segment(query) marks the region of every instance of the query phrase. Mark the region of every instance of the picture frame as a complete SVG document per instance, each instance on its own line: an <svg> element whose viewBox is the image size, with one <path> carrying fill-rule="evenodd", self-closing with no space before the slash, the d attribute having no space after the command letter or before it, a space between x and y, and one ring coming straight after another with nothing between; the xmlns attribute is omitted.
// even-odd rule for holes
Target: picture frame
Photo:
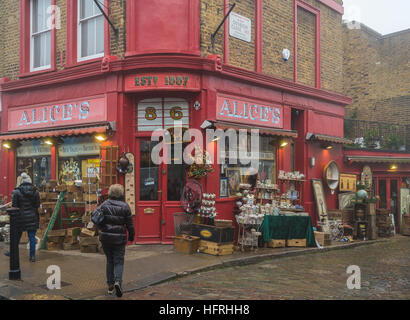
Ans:
<svg viewBox="0 0 410 320"><path fill-rule="evenodd" d="M227 198L228 196L228 178L220 178L220 192L219 197L222 198Z"/></svg>
<svg viewBox="0 0 410 320"><path fill-rule="evenodd" d="M340 176L339 187L339 191L342 192L356 192L357 176L358 175L353 174L341 173Z"/></svg>
<svg viewBox="0 0 410 320"><path fill-rule="evenodd" d="M322 223L327 223L328 219L328 213L327 209L325 196L322 181L319 179L312 179L312 184L315 198L316 202L317 209L319 221Z"/></svg>
<svg viewBox="0 0 410 320"><path fill-rule="evenodd" d="M241 182L241 172L239 167L235 167L233 168L226 168L225 173L225 175L228 180L228 196L230 197L234 197L239 191L239 186Z"/></svg>

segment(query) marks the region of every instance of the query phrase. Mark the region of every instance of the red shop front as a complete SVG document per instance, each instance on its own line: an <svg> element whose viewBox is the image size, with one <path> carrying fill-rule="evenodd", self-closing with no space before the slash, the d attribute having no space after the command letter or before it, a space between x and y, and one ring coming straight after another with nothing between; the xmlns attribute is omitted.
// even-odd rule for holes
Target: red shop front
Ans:
<svg viewBox="0 0 410 320"><path fill-rule="evenodd" d="M305 87L271 78L264 78L247 71L231 68L223 72L215 68L207 71L201 70L172 69L168 67L158 71L136 73L131 71L124 76L124 106L132 110L132 116L125 115L124 124L133 131L125 133L126 147L135 155L136 243L171 243L174 235L174 213L183 212L180 201L183 188L188 179L187 172L188 166L179 162L173 145L167 146L167 152L171 154L171 163L154 164L150 155L158 146L158 142L152 140L152 132L157 129L171 129L176 126L197 130L200 135L186 142L199 142L203 149L208 150L213 161L213 172L198 180L201 184L203 192L215 194L217 218L234 220L234 206L237 199L235 185L229 187L229 177L237 175L241 181L246 180L247 165L229 164L220 162L219 139L206 139L206 130L232 130L239 133L242 128L250 135L252 130L259 129L260 141L259 178L274 183L278 182L279 171L291 172L298 171L305 176L300 192L300 203L311 216L313 224L318 223L312 192L311 179L322 178L325 165L330 161L337 161L341 167L343 160L342 152L344 107L350 100L344 97L309 88L315 95L304 92ZM329 137L333 150L325 149L319 141L306 139L308 132ZM337 198L325 189L329 209L336 208ZM213 59L205 59L207 63L218 65ZM315 166L310 163L311 157L316 157Z"/></svg>
<svg viewBox="0 0 410 320"><path fill-rule="evenodd" d="M345 167L349 172L360 176L366 167L371 176L374 195L379 197L377 204L377 209L387 209L393 214L397 234L401 231L402 221L402 215L410 213L409 209L410 197L410 158L409 154L396 152L355 150L350 150L345 150Z"/></svg>
<svg viewBox="0 0 410 320"><path fill-rule="evenodd" d="M201 135L195 139L214 156L219 154L217 148L219 141L206 141L206 130L231 129L238 133L242 129L250 134L252 129L258 129L260 134L260 153L259 174L261 179L276 183L280 172L299 172L305 176L300 188L300 203L311 216L313 224L317 223L316 207L312 192L312 179L322 179L324 167L332 160L343 166L343 130L344 108L351 100L343 96L223 64L217 57L204 58L176 55L171 57L158 55L148 58L141 56L130 57L123 61L115 60L109 62L108 71L101 70L101 64L95 63L81 69L59 71L52 80L47 74L31 78L2 83L2 142L12 142L12 148L1 153L6 165L1 167L1 176L6 182L0 186L0 193L10 195L16 184L18 159L32 157L35 153L50 160L49 179L59 179L60 155L73 156L82 161L99 158L94 146L118 146L119 154L131 152L135 159L134 168L135 180L128 180L116 171L117 179L127 190L135 195L135 205L131 204L135 213L136 243L171 243L174 232L174 214L183 211L180 201L183 187L187 179L187 166L178 162L172 145L168 149L171 155L171 163L154 164L151 155L157 144L151 137L155 129L171 129L175 126L198 130ZM242 180L246 175L247 165L221 164L214 157L213 172L199 180L205 193L214 193L218 218L234 220L234 208L236 200L235 185L229 186L225 181L232 176ZM337 205L337 196L324 189L328 208L333 210ZM49 151L44 148L44 140L48 137L61 138L60 144L51 146ZM18 152L15 142L29 144L35 140L39 147L26 146ZM96 133L105 133L106 141L102 143L95 141ZM77 138L70 142L66 137ZM312 135L321 139L311 139ZM327 149L329 142L333 148ZM87 150L94 150L88 155Z"/></svg>

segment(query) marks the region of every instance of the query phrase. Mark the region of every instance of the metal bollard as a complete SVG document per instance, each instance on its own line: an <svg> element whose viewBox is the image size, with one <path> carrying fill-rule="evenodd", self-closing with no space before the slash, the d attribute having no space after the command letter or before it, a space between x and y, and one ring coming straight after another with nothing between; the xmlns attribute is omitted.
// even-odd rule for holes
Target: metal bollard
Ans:
<svg viewBox="0 0 410 320"><path fill-rule="evenodd" d="M9 280L21 280L21 274L19 262L19 244L20 222L20 209L16 208L7 208L7 213L10 217L10 261Z"/></svg>

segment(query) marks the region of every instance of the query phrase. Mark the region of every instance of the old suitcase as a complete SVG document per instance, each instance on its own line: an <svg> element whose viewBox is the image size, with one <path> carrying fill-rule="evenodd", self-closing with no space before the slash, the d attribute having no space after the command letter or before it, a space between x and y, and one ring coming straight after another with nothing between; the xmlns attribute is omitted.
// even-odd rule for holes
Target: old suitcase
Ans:
<svg viewBox="0 0 410 320"><path fill-rule="evenodd" d="M210 241L217 243L233 243L234 239L234 227L218 227L214 226L197 224L192 224L192 235L199 237L201 240Z"/></svg>

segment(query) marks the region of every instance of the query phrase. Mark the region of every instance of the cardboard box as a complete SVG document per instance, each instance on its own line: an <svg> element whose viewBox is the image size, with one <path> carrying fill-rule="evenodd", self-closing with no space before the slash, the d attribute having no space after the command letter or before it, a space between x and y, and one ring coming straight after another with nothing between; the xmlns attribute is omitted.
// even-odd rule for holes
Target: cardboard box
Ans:
<svg viewBox="0 0 410 320"><path fill-rule="evenodd" d="M286 245L289 247L305 247L307 246L306 239L289 239L287 240L286 241Z"/></svg>
<svg viewBox="0 0 410 320"><path fill-rule="evenodd" d="M82 228L81 231L80 236L83 237L92 237L96 236L97 232L96 230L91 230L86 228Z"/></svg>
<svg viewBox="0 0 410 320"><path fill-rule="evenodd" d="M286 247L286 240L281 240L271 239L268 244L267 246L271 248L279 248Z"/></svg>
<svg viewBox="0 0 410 320"><path fill-rule="evenodd" d="M199 248L200 238L195 236L176 236L178 237L174 237L174 251L183 253L190 254L196 253Z"/></svg>

